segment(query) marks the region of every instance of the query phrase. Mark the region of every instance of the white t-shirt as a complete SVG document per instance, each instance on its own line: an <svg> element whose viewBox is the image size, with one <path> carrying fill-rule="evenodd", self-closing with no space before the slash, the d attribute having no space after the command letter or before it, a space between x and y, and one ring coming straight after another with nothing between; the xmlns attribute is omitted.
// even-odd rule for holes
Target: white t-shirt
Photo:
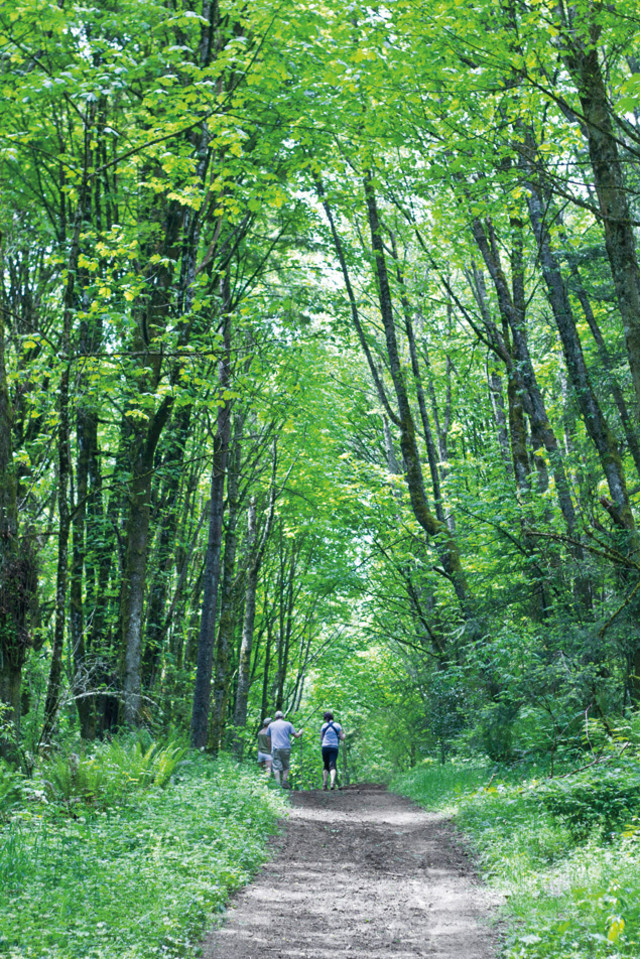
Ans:
<svg viewBox="0 0 640 959"><path fill-rule="evenodd" d="M321 743L322 747L338 747L340 740L339 734L342 729L341 725L332 721L331 723L324 723L321 730L321 735L322 739Z"/></svg>

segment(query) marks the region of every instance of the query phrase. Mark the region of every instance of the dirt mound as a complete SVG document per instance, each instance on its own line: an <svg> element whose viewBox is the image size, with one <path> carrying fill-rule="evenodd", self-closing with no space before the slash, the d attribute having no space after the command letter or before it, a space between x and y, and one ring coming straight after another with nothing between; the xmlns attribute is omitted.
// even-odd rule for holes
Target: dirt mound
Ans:
<svg viewBox="0 0 640 959"><path fill-rule="evenodd" d="M333 792L309 791L292 793L292 809L281 836L274 841L274 858L235 899L222 926L211 933L203 945L203 959L416 959L491 959L496 953L496 930L489 925L490 904L474 876L472 865L450 822L443 816L428 812L372 783Z"/></svg>

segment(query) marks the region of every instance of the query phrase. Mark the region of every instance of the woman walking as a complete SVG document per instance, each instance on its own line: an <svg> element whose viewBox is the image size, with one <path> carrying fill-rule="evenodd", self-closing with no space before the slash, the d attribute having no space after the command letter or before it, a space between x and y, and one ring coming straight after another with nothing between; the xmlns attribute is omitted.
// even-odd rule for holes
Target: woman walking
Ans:
<svg viewBox="0 0 640 959"><path fill-rule="evenodd" d="M337 770L337 761L340 741L345 739L345 734L340 724L334 722L333 712L328 711L324 713L324 721L320 733L322 757L324 766L323 771L323 790L327 790L329 777L331 790L334 790Z"/></svg>
<svg viewBox="0 0 640 959"><path fill-rule="evenodd" d="M271 749L271 739L268 728L272 721L271 717L267 717L263 720L261 728L257 735L258 749L257 760L259 765L266 770L266 778L270 778L272 762Z"/></svg>

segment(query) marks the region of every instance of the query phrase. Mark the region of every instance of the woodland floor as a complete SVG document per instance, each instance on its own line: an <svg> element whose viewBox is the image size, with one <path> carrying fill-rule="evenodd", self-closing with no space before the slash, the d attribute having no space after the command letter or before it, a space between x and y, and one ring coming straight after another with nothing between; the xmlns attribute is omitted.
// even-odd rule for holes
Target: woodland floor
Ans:
<svg viewBox="0 0 640 959"><path fill-rule="evenodd" d="M493 904L474 873L473 864L449 820L442 814L426 812L406 799L374 786L359 786L333 792L315 790L292 793L292 810L281 835L274 840L273 857L252 883L235 897L222 925L208 936L203 946L203 959L413 959L493 959L497 953L497 927L490 922Z"/></svg>

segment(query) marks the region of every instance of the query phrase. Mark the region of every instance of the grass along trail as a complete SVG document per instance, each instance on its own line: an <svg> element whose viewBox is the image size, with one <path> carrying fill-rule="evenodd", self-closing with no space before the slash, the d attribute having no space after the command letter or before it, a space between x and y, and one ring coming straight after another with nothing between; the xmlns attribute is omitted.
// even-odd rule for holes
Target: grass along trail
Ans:
<svg viewBox="0 0 640 959"><path fill-rule="evenodd" d="M479 884L467 855L446 814L426 812L408 800L371 785L330 792L316 790L292 793L292 809L281 836L275 842L274 856L252 883L237 895L222 926L210 933L203 946L203 959L381 959L462 959L493 959L497 953L497 932L491 924L491 903L488 892Z"/></svg>

